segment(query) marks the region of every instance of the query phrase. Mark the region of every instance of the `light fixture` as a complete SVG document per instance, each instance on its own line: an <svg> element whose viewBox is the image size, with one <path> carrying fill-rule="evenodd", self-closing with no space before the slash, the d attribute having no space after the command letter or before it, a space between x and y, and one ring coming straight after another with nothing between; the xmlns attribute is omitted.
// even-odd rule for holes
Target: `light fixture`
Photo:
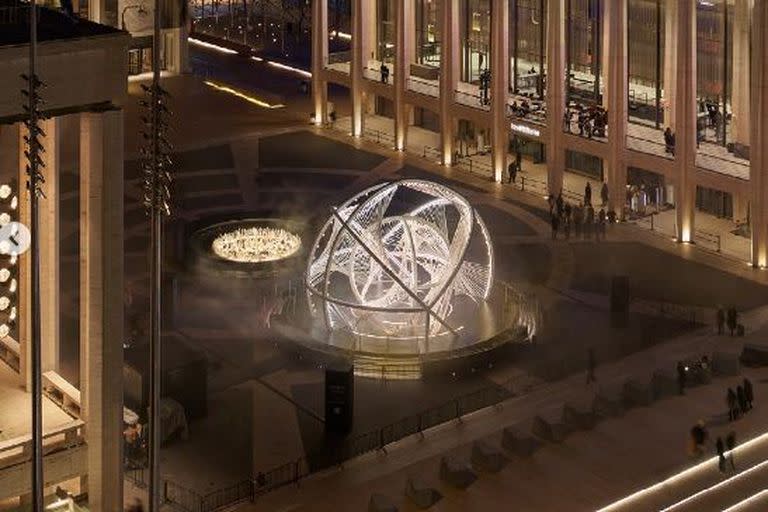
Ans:
<svg viewBox="0 0 768 512"><path fill-rule="evenodd" d="M7 324L3 323L4 324L0 324L0 338L4 338L7 337L10 333L10 328Z"/></svg>
<svg viewBox="0 0 768 512"><path fill-rule="evenodd" d="M10 305L10 299L6 296L0 296L0 311L5 311Z"/></svg>
<svg viewBox="0 0 768 512"><path fill-rule="evenodd" d="M0 268L0 283L4 283L10 278L11 274L10 270L6 268Z"/></svg>
<svg viewBox="0 0 768 512"><path fill-rule="evenodd" d="M0 185L0 199L6 199L11 195L12 191L11 187L7 184L4 184Z"/></svg>

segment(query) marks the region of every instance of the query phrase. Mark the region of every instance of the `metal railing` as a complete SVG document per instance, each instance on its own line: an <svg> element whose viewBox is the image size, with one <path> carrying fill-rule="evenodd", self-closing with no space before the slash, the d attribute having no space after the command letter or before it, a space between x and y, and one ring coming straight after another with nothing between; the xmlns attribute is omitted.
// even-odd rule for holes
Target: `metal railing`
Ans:
<svg viewBox="0 0 768 512"><path fill-rule="evenodd" d="M46 455L85 444L83 428L86 422L78 419L55 428L43 432L43 454ZM31 460L32 452L32 434L25 434L20 436L0 442L0 468L16 465Z"/></svg>
<svg viewBox="0 0 768 512"><path fill-rule="evenodd" d="M439 83L411 76L412 77L408 77L407 86L408 90L418 93L433 97L439 97Z"/></svg>
<svg viewBox="0 0 768 512"><path fill-rule="evenodd" d="M489 179L493 179L494 174L492 166L485 162L479 160L475 160L471 157L462 157L457 160L456 165L459 169L462 169L472 174Z"/></svg>
<svg viewBox="0 0 768 512"><path fill-rule="evenodd" d="M455 95L454 98L457 103L482 110L490 111L490 95L486 104L480 95L461 91L455 91Z"/></svg>
<svg viewBox="0 0 768 512"><path fill-rule="evenodd" d="M697 229L694 229L694 239L703 245L705 245L716 251L714 252L720 253L722 249L722 242L721 235L719 234Z"/></svg>
<svg viewBox="0 0 768 512"><path fill-rule="evenodd" d="M626 144L628 149L669 159L674 159L674 155L668 151L666 145L662 140L656 141L628 134L626 137Z"/></svg>
<svg viewBox="0 0 768 512"><path fill-rule="evenodd" d="M422 434L426 430L460 418L465 415L490 407L496 406L508 399L531 391L535 387L526 375L517 375L498 385L491 385L463 395L416 414L408 416L377 429L350 438L335 446L324 448L316 452L281 465L265 472L259 472L253 479L246 479L230 486L202 495L171 481L165 481L163 488L163 498L166 503L186 512L210 512L245 501L253 501L259 496L282 487L296 483L313 473L335 466L340 466L347 460L375 451L385 451L387 446L412 435Z"/></svg>
<svg viewBox="0 0 768 512"><path fill-rule="evenodd" d="M348 50L349 51L343 51L331 53L328 55L327 62L327 66L329 65L343 63L351 63L352 59L352 52Z"/></svg>
<svg viewBox="0 0 768 512"><path fill-rule="evenodd" d="M425 145L423 149L422 156L424 158L434 159L438 161L442 161L442 153L439 149L429 146Z"/></svg>
<svg viewBox="0 0 768 512"><path fill-rule="evenodd" d="M393 135L385 131L371 128L364 128L363 133L363 137L367 139L375 142L378 144L384 145L393 148L395 144L395 140Z"/></svg>

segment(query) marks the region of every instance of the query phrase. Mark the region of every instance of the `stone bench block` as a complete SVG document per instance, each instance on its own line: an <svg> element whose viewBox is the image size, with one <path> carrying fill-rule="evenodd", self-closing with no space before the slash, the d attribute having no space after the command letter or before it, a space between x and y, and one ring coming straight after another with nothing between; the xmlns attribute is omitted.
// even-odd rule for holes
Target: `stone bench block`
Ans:
<svg viewBox="0 0 768 512"><path fill-rule="evenodd" d="M741 365L742 364L749 367L755 367L768 366L768 346L756 344L748 343L744 345L740 358Z"/></svg>
<svg viewBox="0 0 768 512"><path fill-rule="evenodd" d="M589 406L568 403L563 408L562 421L572 430L590 430L596 426L597 419L593 409Z"/></svg>
<svg viewBox="0 0 768 512"><path fill-rule="evenodd" d="M460 489L465 489L477 480L477 475L467 463L456 458L448 456L444 456L441 460L440 467L440 476L441 480L454 487Z"/></svg>
<svg viewBox="0 0 768 512"><path fill-rule="evenodd" d="M600 392L595 397L593 401L593 410L598 417L605 418L611 418L623 415L626 409L620 392L615 395L608 395L610 394Z"/></svg>
<svg viewBox="0 0 768 512"><path fill-rule="evenodd" d="M654 399L652 387L646 382L635 379L630 379L625 382L622 392L622 396L624 404L627 407L650 406Z"/></svg>
<svg viewBox="0 0 768 512"><path fill-rule="evenodd" d="M370 498L368 508L368 512L398 512L398 508L392 501L389 497L382 494L373 493Z"/></svg>
<svg viewBox="0 0 768 512"><path fill-rule="evenodd" d="M678 395L679 391L676 377L669 372L664 370L656 370L653 374L651 381L654 399L657 400Z"/></svg>
<svg viewBox="0 0 768 512"><path fill-rule="evenodd" d="M494 473L498 472L503 468L507 461L503 452L498 448L484 441L475 441L472 447L471 462L474 467L483 471Z"/></svg>
<svg viewBox="0 0 768 512"><path fill-rule="evenodd" d="M533 422L531 430L534 435L546 441L557 443L562 442L570 432L569 426L561 422L546 419L540 416L536 416L533 420Z"/></svg>
<svg viewBox="0 0 768 512"><path fill-rule="evenodd" d="M503 430L502 441L503 448L518 456L527 457L533 454L541 445L541 444L536 438L513 427L508 427Z"/></svg>
<svg viewBox="0 0 768 512"><path fill-rule="evenodd" d="M739 358L739 354L731 352L714 352L712 359L712 371L715 376L737 376L741 374L741 364Z"/></svg>
<svg viewBox="0 0 768 512"><path fill-rule="evenodd" d="M428 509L440 500L442 496L437 490L427 485L418 479L413 477L409 477L406 482L405 495L419 508L424 509Z"/></svg>

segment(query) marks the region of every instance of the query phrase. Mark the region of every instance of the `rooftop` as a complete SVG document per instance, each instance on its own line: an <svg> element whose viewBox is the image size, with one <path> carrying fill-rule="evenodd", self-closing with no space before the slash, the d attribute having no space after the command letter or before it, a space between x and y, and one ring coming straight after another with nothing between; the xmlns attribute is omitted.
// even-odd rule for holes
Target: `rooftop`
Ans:
<svg viewBox="0 0 768 512"><path fill-rule="evenodd" d="M40 6L38 18L38 41L49 41L84 38L121 32L117 29L79 18L71 18L63 12ZM0 0L0 46L27 44L29 40L29 13L28 4L23 4L15 0Z"/></svg>

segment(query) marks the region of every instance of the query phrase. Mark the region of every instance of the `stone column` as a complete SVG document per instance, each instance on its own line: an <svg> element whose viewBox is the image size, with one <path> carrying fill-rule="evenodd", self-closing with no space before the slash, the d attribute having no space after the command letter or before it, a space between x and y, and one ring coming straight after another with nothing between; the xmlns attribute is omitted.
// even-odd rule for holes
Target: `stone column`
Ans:
<svg viewBox="0 0 768 512"><path fill-rule="evenodd" d="M123 335L123 117L122 110L81 114L80 157L80 367L83 418L86 422L86 439L88 446L88 489L90 510L103 512L121 510L123 505L122 458L122 421L123 399L122 393Z"/></svg>
<svg viewBox="0 0 768 512"><path fill-rule="evenodd" d="M363 135L364 112L363 71L370 56L369 52L371 36L370 31L365 29L369 21L371 0L352 0L352 51L351 74L352 118L352 136L359 137Z"/></svg>
<svg viewBox="0 0 768 512"><path fill-rule="evenodd" d="M564 0L550 0L547 16L547 72L546 76L547 88L546 92L547 110L547 145L546 150L548 174L548 187L550 194L558 194L562 189L565 164L565 156L563 126L563 120L565 109L565 46L566 42L565 31L565 15Z"/></svg>
<svg viewBox="0 0 768 512"><path fill-rule="evenodd" d="M327 119L327 84L322 75L328 59L328 0L312 0L312 89L314 109L314 123L320 127Z"/></svg>
<svg viewBox="0 0 768 512"><path fill-rule="evenodd" d="M508 153L507 105L509 82L509 0L492 0L491 23L491 133L493 180L500 183L507 165Z"/></svg>
<svg viewBox="0 0 768 512"><path fill-rule="evenodd" d="M20 376L27 392L31 392L32 377L30 340L31 336L31 300L32 296L31 275L31 265L30 252L28 251L17 259L18 273L18 302L17 311L18 341L20 345ZM27 161L24 152L26 148L26 144L22 138L29 133L22 123L18 123L19 143L19 165L17 193L19 199L18 210L18 221L27 226L31 226L30 203L30 196L26 188L27 179L26 168Z"/></svg>
<svg viewBox="0 0 768 512"><path fill-rule="evenodd" d="M752 15L752 47L750 96L751 120L750 156L751 160L750 182L752 193L750 208L752 235L752 251L751 258L753 266L764 267L768 264L768 230L767 226L768 186L768 156L764 151L768 143L768 0L755 0Z"/></svg>
<svg viewBox="0 0 768 512"><path fill-rule="evenodd" d="M627 0L613 0L605 4L605 22L607 65L606 82L606 105L608 116L608 134L609 138L608 167L609 202L608 209L614 211L620 220L624 220L624 207L626 195L627 172L624 157L626 143L627 121L628 62L627 43Z"/></svg>
<svg viewBox="0 0 768 512"><path fill-rule="evenodd" d="M677 47L676 51L675 80L675 157L676 163L675 190L676 223L677 239L681 242L693 242L695 229L695 188L696 124L696 41L697 32L696 25L696 0L680 0L678 6L675 43Z"/></svg>
<svg viewBox="0 0 768 512"><path fill-rule="evenodd" d="M678 0L667 0L664 3L664 39L663 88L664 122L664 126L669 126L674 132L675 128L675 107L676 103L675 94L675 74L677 59L676 30L677 24Z"/></svg>
<svg viewBox="0 0 768 512"><path fill-rule="evenodd" d="M395 140L395 149L399 151L405 150L407 141L407 133L409 122L409 107L405 101L405 94L410 73L410 64L413 58L412 38L408 36L414 32L414 0L396 0L396 52L394 78Z"/></svg>
<svg viewBox="0 0 768 512"><path fill-rule="evenodd" d="M738 144L749 145L750 133L750 84L748 78L750 74L750 0L735 0L733 12L733 48L732 52L733 58L733 73L731 79L731 91L732 131L733 141Z"/></svg>
<svg viewBox="0 0 768 512"><path fill-rule="evenodd" d="M460 59L459 26L459 0L441 0L441 28L440 32L442 37L440 76L440 119L442 163L446 166L452 166L455 150L454 143L455 139L454 126L455 122L452 110L456 88L458 83Z"/></svg>
<svg viewBox="0 0 768 512"><path fill-rule="evenodd" d="M47 137L42 138L44 151L42 155L45 165L43 171L45 182L42 187L46 197L39 200L40 224L40 285L42 364L42 371L58 370L59 362L60 330L60 274L59 270L60 256L60 172L61 120L57 116L40 123Z"/></svg>

